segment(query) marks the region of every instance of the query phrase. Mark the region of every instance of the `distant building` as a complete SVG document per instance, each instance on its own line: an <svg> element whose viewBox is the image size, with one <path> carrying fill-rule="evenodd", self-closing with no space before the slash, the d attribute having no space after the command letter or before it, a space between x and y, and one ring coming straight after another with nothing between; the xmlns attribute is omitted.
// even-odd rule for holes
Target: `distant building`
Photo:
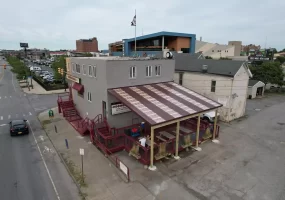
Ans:
<svg viewBox="0 0 285 200"><path fill-rule="evenodd" d="M90 39L84 39L76 40L76 51L79 52L99 52L98 47L98 42L96 37L94 37Z"/></svg>
<svg viewBox="0 0 285 200"><path fill-rule="evenodd" d="M248 45L242 45L241 51L245 53L247 55L248 55L252 52L253 52L257 51L261 49L261 46L259 45L250 44Z"/></svg>
<svg viewBox="0 0 285 200"><path fill-rule="evenodd" d="M205 42L200 40L201 41L196 41L196 43L195 47L196 47L195 51L196 53L200 52L203 53L203 56L208 56L213 58L214 59L224 58L227 57L240 56L242 42L240 41L229 41L227 45L222 44Z"/></svg>
<svg viewBox="0 0 285 200"><path fill-rule="evenodd" d="M144 57L150 56L162 57L164 49L169 49L169 51L176 52L191 53L195 53L195 47L196 35L194 34L179 33L162 31L162 32L155 33L137 37L136 40L136 55ZM130 39L123 39L122 41L116 42L109 44L109 51L111 55L116 56L135 56L135 38Z"/></svg>

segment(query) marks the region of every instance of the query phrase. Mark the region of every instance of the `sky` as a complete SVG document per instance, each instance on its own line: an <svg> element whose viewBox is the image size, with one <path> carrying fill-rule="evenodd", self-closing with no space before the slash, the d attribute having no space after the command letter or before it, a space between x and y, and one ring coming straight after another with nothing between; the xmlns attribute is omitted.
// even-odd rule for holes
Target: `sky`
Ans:
<svg viewBox="0 0 285 200"><path fill-rule="evenodd" d="M28 42L30 48L46 48L51 50L64 49L76 49L76 39L85 39L97 37L100 50L108 49L108 44L117 41L127 38L133 38L135 35L135 28L131 26L131 22L134 16L136 9L137 20L136 35L139 36L162 31L178 32L196 34L196 38L208 42L224 44L231 40L242 41L242 45L252 44L275 48L279 50L285 49L285 19L284 15L285 9L285 0L273 0L269 1L263 0L230 0L219 0L215 1L209 0L198 1L188 0L146 0L142 1L136 0L111 0L107 1L91 0L50 0L46 1L34 0L10 0L1 2L0 33L0 49L19 49L19 42Z"/></svg>

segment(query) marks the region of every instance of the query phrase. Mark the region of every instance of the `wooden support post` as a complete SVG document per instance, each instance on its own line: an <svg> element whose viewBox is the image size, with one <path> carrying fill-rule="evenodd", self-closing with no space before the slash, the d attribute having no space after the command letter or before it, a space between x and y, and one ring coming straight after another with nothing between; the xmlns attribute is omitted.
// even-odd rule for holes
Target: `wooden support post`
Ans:
<svg viewBox="0 0 285 200"><path fill-rule="evenodd" d="M198 115L197 129L196 132L196 140L194 149L198 151L199 151L203 150L199 147L199 139L200 125L200 115Z"/></svg>
<svg viewBox="0 0 285 200"><path fill-rule="evenodd" d="M175 154L174 158L178 160L179 159L181 158L178 156L179 144L179 139L180 125L180 121L177 122L176 131L176 141Z"/></svg>
<svg viewBox="0 0 285 200"><path fill-rule="evenodd" d="M216 108L215 112L215 116L214 125L213 135L212 142L217 143L219 143L219 140L215 139L216 136L217 126L218 110Z"/></svg>
<svg viewBox="0 0 285 200"><path fill-rule="evenodd" d="M156 170L156 168L153 164L154 156L154 129L155 128L151 127L151 148L150 163L149 170L154 171Z"/></svg>

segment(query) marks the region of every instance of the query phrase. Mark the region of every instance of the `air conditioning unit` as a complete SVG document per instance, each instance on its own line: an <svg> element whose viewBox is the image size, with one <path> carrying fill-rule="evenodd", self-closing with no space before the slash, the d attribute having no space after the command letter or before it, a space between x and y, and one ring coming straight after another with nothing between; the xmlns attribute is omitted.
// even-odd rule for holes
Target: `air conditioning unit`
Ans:
<svg viewBox="0 0 285 200"><path fill-rule="evenodd" d="M172 59L173 58L173 54L170 52L166 52L166 58L168 59Z"/></svg>

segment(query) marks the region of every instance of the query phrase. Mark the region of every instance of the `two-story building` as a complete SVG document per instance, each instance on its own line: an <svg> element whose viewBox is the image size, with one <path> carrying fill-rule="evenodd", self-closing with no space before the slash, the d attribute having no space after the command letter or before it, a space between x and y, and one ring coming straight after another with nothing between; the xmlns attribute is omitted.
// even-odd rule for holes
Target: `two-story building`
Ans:
<svg viewBox="0 0 285 200"><path fill-rule="evenodd" d="M219 108L220 119L224 121L228 122L243 116L245 112L246 105L248 84L249 80L252 76L246 62L241 61L223 60L201 59L196 59L186 54L177 54L175 57L176 64L174 80L177 83L183 86L217 101L223 105L223 107Z"/></svg>
<svg viewBox="0 0 285 200"><path fill-rule="evenodd" d="M154 169L153 161L161 159L171 154L178 158L178 151L192 146L197 149L202 140L211 138L215 139L217 131L216 121L214 127L204 122L200 124L200 115L212 110L216 110L223 105L173 82L175 63L174 59L131 58L125 57L71 57L67 59L67 78L72 89L72 100L81 118L79 122L74 124L85 124L85 118L91 119L100 119L96 116L103 115L105 126L104 133L101 127L96 127L97 120L94 121L95 127L95 136L90 132L92 142L97 139L99 148L108 152L113 152L119 149L125 149L136 158L145 164L150 164L150 169ZM119 134L121 127L130 127L132 125L131 134ZM115 149L111 145L118 145L118 137L125 137L123 144ZM143 127L139 127L135 124L144 124L143 132L137 131ZM143 139L146 143L137 144ZM128 131L123 128L124 133Z"/></svg>

